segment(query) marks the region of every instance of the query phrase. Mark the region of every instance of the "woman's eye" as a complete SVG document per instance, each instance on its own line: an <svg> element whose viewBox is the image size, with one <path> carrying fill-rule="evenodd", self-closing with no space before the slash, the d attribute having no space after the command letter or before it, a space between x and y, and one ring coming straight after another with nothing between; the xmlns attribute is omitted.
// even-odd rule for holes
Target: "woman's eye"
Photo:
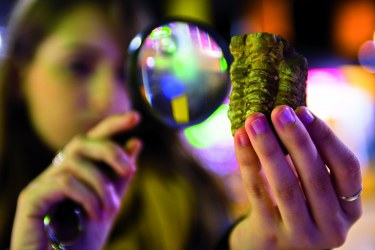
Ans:
<svg viewBox="0 0 375 250"><path fill-rule="evenodd" d="M71 74L78 77L85 77L89 76L92 72L94 67L91 63L85 60L72 60L68 65L68 69Z"/></svg>

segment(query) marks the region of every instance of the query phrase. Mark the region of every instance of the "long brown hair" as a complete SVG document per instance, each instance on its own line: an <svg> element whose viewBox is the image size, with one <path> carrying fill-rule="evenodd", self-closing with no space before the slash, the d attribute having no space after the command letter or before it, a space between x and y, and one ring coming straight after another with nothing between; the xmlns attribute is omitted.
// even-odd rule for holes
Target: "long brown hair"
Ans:
<svg viewBox="0 0 375 250"><path fill-rule="evenodd" d="M14 108L20 106L22 102L19 97L20 70L26 65L31 62L39 45L54 29L63 16L71 9L77 5L86 3L98 5L102 11L107 13L118 33L122 35L121 38L125 46L129 43L130 39L138 32L134 13L129 7L132 2L124 1L113 0L109 1L93 0L66 0L62 1L56 0L43 1L37 0L20 0L11 15L6 32L6 47L5 56L1 62L0 73L0 98L2 102L0 109L0 156L2 155L5 147L4 141L10 141L6 139L7 133L4 133L12 126L9 113L14 112ZM120 27L120 24L126 24L126 27ZM120 19L126 19L126 22Z"/></svg>
<svg viewBox="0 0 375 250"><path fill-rule="evenodd" d="M7 44L5 56L0 68L0 99L2 103L0 110L0 207L1 214L0 221L0 245L9 241L16 202L18 194L24 186L48 166L54 154L36 136L29 121L25 105L19 94L20 74L22 67L31 62L39 44L51 33L61 19L73 8L82 3L95 4L112 19L115 26L122 35L121 39L126 46L134 35L145 25L139 17L135 15L136 8L135 1L103 0L25 0L19 2L10 19L7 37ZM132 190L130 205L125 208L126 212L119 218L119 222L114 228L112 237L113 241L136 223L144 225L140 231L153 230L153 234L158 234L158 229L152 227L150 221L140 222L135 219L153 218L152 203L149 198L145 198L144 184L155 177L159 179L172 180L158 183L167 187L169 182L171 187L161 191L154 190L156 197L166 197L166 200L173 204L173 197L169 198L168 193L174 193L181 203L187 206L193 206L186 215L181 211L177 211L186 225L188 235L194 230L195 235L186 236L183 240L187 241L194 239L202 246L212 244L213 235L221 230L222 222L226 220L225 215L226 198L216 181L205 171L184 146L180 139L177 131L164 125L151 116L139 98L134 98L134 107L142 113L143 120L138 135L144 142L145 147L139 160L140 172L152 172L152 174L141 174ZM179 196L175 186L183 192ZM169 204L160 204L165 207L169 209ZM142 218L136 215L142 213ZM209 210L212 207L215 211ZM171 233L171 229L166 233Z"/></svg>

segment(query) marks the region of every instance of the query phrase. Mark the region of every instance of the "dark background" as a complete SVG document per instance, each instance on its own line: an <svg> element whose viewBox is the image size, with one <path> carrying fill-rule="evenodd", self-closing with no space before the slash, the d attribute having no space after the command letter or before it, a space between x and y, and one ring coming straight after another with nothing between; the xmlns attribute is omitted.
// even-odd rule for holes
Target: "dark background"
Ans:
<svg viewBox="0 0 375 250"><path fill-rule="evenodd" d="M334 9L340 4L347 2L359 2L359 0L283 0L291 3L291 24L294 36L292 43L296 50L308 58L310 67L322 66L324 67L336 64L351 63L358 64L357 59L352 55L350 58L337 56L335 45L332 38L333 30L332 26ZM211 9L211 21L217 31L229 42L231 35L231 28L235 19L242 15L245 7L257 2L266 2L270 4L271 0L206 0L210 1ZM168 0L135 0L133 1L141 2L153 12L155 17L162 18L165 16L165 7L168 2ZM5 26L11 9L16 0L0 0L0 25ZM254 9L255 13L262 10ZM365 25L374 25L372 24L362 24ZM197 1L205 1L203 0L194 0ZM367 0L374 2L375 0ZM175 0L169 0L170 2Z"/></svg>
<svg viewBox="0 0 375 250"><path fill-rule="evenodd" d="M15 1L9 0L0 0L0 25L4 26L6 22L8 15L9 11L10 11L12 6Z"/></svg>
<svg viewBox="0 0 375 250"><path fill-rule="evenodd" d="M335 0L295 0L293 3L294 27L295 31L295 45L304 50L318 48L326 50L330 50L330 29L329 20L332 7L335 3ZM229 40L231 23L234 17L239 14L241 9L245 5L245 1L235 0L212 0L213 12L214 14L213 19L215 27L227 40ZM13 5L17 1L13 0L0 0L0 25L4 26L6 24L9 13ZM165 1L161 0L143 0L150 8L155 11L156 15L162 17L163 15L163 6ZM319 13L319 18L317 18L316 13ZM246 1L247 3L252 1Z"/></svg>

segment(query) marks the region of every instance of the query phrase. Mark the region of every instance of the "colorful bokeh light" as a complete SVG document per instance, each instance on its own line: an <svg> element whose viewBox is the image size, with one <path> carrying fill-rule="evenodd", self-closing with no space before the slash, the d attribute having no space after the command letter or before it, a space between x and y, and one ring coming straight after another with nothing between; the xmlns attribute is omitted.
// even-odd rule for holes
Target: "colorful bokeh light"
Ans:
<svg viewBox="0 0 375 250"><path fill-rule="evenodd" d="M167 26L161 26L163 27L159 27L153 30L149 37L151 38L149 39L159 39L161 38L170 36L172 33L171 28Z"/></svg>
<svg viewBox="0 0 375 250"><path fill-rule="evenodd" d="M359 62L364 69L370 72L375 73L375 39L371 41L366 41L360 48L358 54L358 56Z"/></svg>
<svg viewBox="0 0 375 250"><path fill-rule="evenodd" d="M222 104L207 120L201 123L194 126L188 128L184 130L184 133L188 142L194 147L203 149L212 147L216 144L232 144L231 142L233 137L230 133L230 123L228 117L227 119L228 104Z"/></svg>

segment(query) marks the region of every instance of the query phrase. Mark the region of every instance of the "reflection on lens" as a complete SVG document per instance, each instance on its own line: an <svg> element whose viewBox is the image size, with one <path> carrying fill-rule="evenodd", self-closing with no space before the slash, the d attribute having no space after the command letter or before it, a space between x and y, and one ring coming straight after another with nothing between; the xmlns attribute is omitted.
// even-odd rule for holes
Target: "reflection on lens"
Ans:
<svg viewBox="0 0 375 250"><path fill-rule="evenodd" d="M210 116L220 105L223 101L227 93L229 86L228 63L223 52L218 43L209 33L197 25L179 21L174 21L156 28L143 40L138 56L138 73L141 79L140 82L141 93L144 93L145 99L151 108L153 113L164 122L173 127L182 127L192 125L201 122Z"/></svg>

